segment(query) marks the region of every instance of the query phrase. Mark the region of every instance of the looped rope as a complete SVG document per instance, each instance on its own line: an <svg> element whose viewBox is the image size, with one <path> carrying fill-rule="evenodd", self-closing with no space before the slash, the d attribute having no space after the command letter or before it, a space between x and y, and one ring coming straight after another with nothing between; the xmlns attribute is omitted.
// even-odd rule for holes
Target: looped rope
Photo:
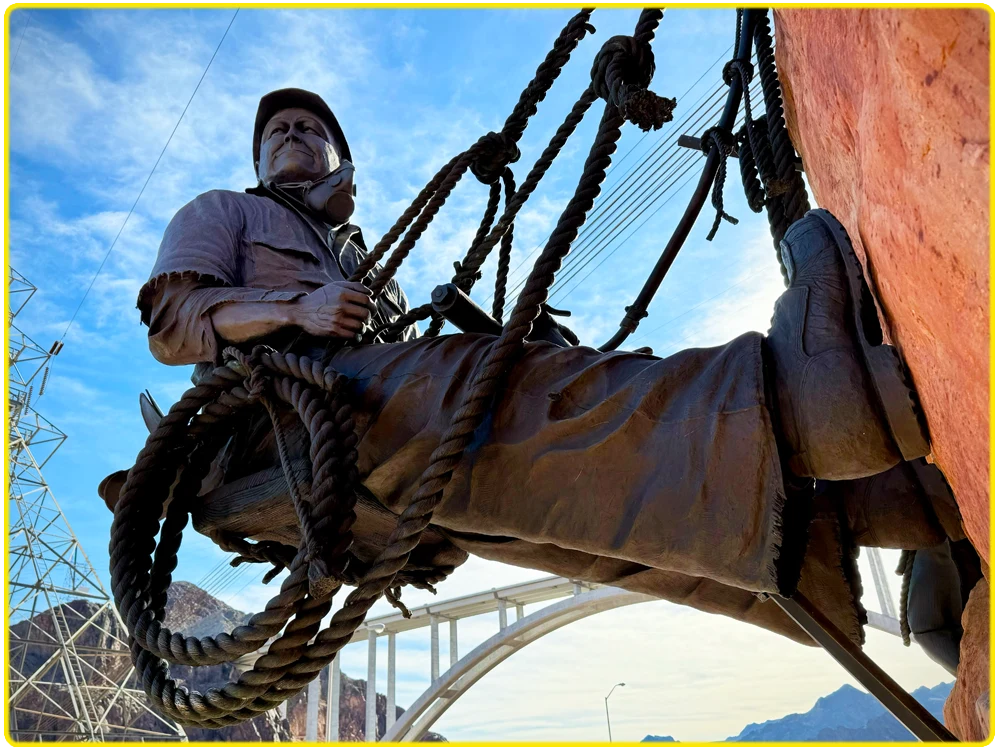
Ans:
<svg viewBox="0 0 1000 750"><path fill-rule="evenodd" d="M492 131L481 138L477 146L477 155L470 168L473 175L483 184L492 185L500 180L504 171L510 164L518 161L520 157L520 151L516 142L503 133Z"/></svg>
<svg viewBox="0 0 1000 750"><path fill-rule="evenodd" d="M353 419L343 376L319 361L257 348L249 356L233 353L227 366L218 368L182 396L147 440L116 503L110 552L113 596L130 634L132 660L155 709L186 725L217 728L251 719L285 702L318 676L349 641L375 602L384 595L397 607L402 584L429 589L451 571L450 565L435 569L409 568L409 558L432 519L455 470L524 348L525 340L546 299L557 272L601 190L626 117L620 104L609 101L575 192L533 268L501 335L493 342L411 498L381 552L363 571L348 552L354 515L357 453ZM243 628L200 641L167 631L159 616L180 541L179 527L156 545L157 565L150 556L160 514L176 475L190 458L191 436L206 435L205 445L239 407L255 400L276 411L282 402L292 407L309 431L312 472L311 503L295 502L302 524L303 543L289 562L285 550L248 547L247 559L271 555L289 569L279 594ZM474 147L447 164L366 260L362 278L414 219L418 219L371 285L374 291L383 289L476 155ZM505 211L484 240L471 250L464 268L475 273L492 247L508 234L516 214L597 96L588 86L516 193L504 179L509 197ZM578 40L590 29L588 9L573 17L507 121L516 132L541 99ZM203 693L191 692L171 678L167 663L217 664L258 649L269 640L266 651L239 679ZM321 628L339 584L331 592L315 591L312 571L317 545L333 539L331 551L347 560L341 579L357 584L325 628ZM646 9L640 15L634 38L648 46L663 11ZM187 465L178 483L193 493L208 465L203 456ZM284 449L279 450L291 494L299 484Z"/></svg>
<svg viewBox="0 0 1000 750"><path fill-rule="evenodd" d="M738 58L733 58L725 63L722 75L724 83L728 86L732 84L735 76L739 76L744 85L744 92L748 92L749 88L749 84L753 76L753 66L749 61Z"/></svg>
<svg viewBox="0 0 1000 750"><path fill-rule="evenodd" d="M713 240L723 219L734 225L739 221L724 211L723 193L726 177L727 158L735 151L735 140L732 134L714 125L704 133L701 139L701 148L707 154L713 147L719 152L720 164L715 176L711 199L713 206L716 210L716 216L711 229L707 237L708 242Z"/></svg>
<svg viewBox="0 0 1000 750"><path fill-rule="evenodd" d="M747 10L748 17L743 23L753 23L753 35L759 77L764 99L765 116L757 120L750 130L750 136L767 145L766 152L759 149L755 152L755 159L760 159L763 152L767 158L756 163L768 188L767 213L774 248L780 259L780 243L790 225L809 211L809 202L803 178L796 169L797 157L786 127L780 81L777 74L769 22L765 11ZM769 165L773 165L773 180L767 185ZM779 263L786 285L788 281L784 265Z"/></svg>
<svg viewBox="0 0 1000 750"><path fill-rule="evenodd" d="M677 100L660 97L648 89L655 71L654 57L648 40L622 35L612 37L605 42L596 57L591 72L592 86L596 95L615 107L623 118L636 125L643 131L656 130L671 120Z"/></svg>
<svg viewBox="0 0 1000 750"><path fill-rule="evenodd" d="M512 224L509 229L503 236L501 243L501 247L498 258L498 264L494 289L492 312L494 318L498 323L502 323L506 292L514 234L514 228ZM515 184L512 172L509 168L504 171L503 177L506 207L510 206L515 196Z"/></svg>

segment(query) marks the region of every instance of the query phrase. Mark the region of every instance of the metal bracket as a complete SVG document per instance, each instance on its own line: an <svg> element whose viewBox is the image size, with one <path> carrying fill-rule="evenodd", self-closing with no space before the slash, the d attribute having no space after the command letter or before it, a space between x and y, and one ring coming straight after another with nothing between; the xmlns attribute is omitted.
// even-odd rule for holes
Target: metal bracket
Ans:
<svg viewBox="0 0 1000 750"><path fill-rule="evenodd" d="M957 738L873 661L807 599L797 592L790 598L775 596L771 597L778 606L856 679L898 720L919 740L929 742L958 742Z"/></svg>

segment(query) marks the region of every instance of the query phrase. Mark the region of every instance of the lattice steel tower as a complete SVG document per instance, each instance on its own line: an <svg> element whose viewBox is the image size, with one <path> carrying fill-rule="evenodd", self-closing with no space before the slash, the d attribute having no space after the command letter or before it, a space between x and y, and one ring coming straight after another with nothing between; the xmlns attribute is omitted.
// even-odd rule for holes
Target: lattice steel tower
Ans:
<svg viewBox="0 0 1000 750"><path fill-rule="evenodd" d="M136 680L121 619L44 478L41 470L67 436L33 409L32 402L45 391L49 359L60 351L61 341L46 351L14 325L14 320L37 289L21 275L10 268L8 326L8 579L8 702L7 725L12 740L25 742L98 741L157 742L186 739L181 727L152 711Z"/></svg>

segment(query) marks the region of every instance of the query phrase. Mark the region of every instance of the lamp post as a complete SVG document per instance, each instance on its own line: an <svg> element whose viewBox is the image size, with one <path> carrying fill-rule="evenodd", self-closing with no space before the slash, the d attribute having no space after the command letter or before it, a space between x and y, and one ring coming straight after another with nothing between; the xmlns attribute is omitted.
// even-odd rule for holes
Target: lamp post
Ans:
<svg viewBox="0 0 1000 750"><path fill-rule="evenodd" d="M625 686L625 682L615 684L605 698L605 702L607 723L609 740L609 743L613 742L612 737L608 701L611 695L617 687L621 686Z"/></svg>

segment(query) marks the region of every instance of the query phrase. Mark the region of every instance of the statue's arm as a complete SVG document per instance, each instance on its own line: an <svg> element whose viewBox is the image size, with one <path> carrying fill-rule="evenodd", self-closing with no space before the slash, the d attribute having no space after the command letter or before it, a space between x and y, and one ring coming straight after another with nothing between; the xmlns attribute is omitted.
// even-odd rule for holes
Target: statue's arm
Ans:
<svg viewBox="0 0 1000 750"><path fill-rule="evenodd" d="M233 300L222 303L211 311L212 323L218 335L229 343L240 343L267 335L286 327L293 326L313 335L351 338L360 333L374 309L369 288L358 282L334 281L308 294L303 294L287 304L280 301L255 301Z"/></svg>
<svg viewBox="0 0 1000 750"><path fill-rule="evenodd" d="M245 220L238 200L228 191L213 191L201 195L178 211L166 229L151 279L140 292L139 303L143 321L149 325L149 347L155 358L164 363L176 365L218 361L224 347L260 338L292 326L312 335L351 338L362 331L374 308L367 288L354 282L336 281L311 292L271 290L244 285L245 260L253 250L243 230Z"/></svg>

